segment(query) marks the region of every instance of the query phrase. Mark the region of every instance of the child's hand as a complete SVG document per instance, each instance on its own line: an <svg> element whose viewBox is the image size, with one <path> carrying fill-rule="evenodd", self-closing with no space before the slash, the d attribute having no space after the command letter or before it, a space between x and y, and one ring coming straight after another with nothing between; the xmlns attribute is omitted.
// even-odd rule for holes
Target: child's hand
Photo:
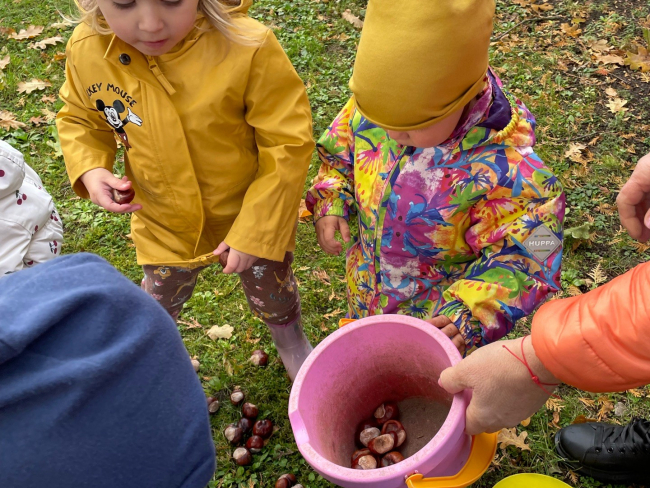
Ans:
<svg viewBox="0 0 650 488"><path fill-rule="evenodd" d="M235 273L240 273L250 268L259 258L255 256L242 252L228 246L225 242L221 242L217 248L213 252L214 255L220 256L220 262L224 268L222 272L226 274Z"/></svg>
<svg viewBox="0 0 650 488"><path fill-rule="evenodd" d="M335 237L335 231L339 231L344 242L347 243L350 241L350 232L348 223L344 218L336 216L326 216L321 218L316 222L315 227L317 235L317 239L320 246L327 254L338 255L343 249L342 245Z"/></svg>
<svg viewBox="0 0 650 488"><path fill-rule="evenodd" d="M439 315L426 321L440 329L447 337L449 337L462 355L465 353L466 347L465 342L459 330L451 321L447 316Z"/></svg>
<svg viewBox="0 0 650 488"><path fill-rule="evenodd" d="M134 212L142 209L142 205L138 204L117 204L113 199L112 190L126 191L130 189L132 185L126 176L121 179L117 178L109 171L103 168L95 168L83 174L80 179L87 189L92 202L111 212L118 213L125 213Z"/></svg>

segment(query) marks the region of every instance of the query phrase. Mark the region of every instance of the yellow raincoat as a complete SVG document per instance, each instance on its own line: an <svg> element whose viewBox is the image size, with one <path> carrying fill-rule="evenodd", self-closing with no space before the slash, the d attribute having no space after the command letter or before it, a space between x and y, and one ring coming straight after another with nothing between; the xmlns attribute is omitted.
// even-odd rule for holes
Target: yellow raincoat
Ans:
<svg viewBox="0 0 650 488"><path fill-rule="evenodd" d="M65 103L56 120L68 173L75 193L88 199L88 192L78 177L96 167L112 171L116 153L116 136L128 150L125 157L126 174L133 183L137 202L144 208L132 215L132 236L136 246L138 263L190 267L209 264L217 260L211 253L223 239L234 249L262 258L280 261L294 246L297 212L313 148L310 108L304 86L271 30L243 15L251 1L243 0L234 22L260 41L258 45L246 46L229 42L203 18L185 40L164 56L148 57L113 35L99 35L83 23L76 28L67 46L67 79L59 94Z"/></svg>

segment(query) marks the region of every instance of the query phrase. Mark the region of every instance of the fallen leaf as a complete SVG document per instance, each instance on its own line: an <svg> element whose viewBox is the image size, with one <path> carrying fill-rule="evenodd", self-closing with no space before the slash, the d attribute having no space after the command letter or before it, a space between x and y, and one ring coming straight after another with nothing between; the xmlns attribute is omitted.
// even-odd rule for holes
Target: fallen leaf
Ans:
<svg viewBox="0 0 650 488"><path fill-rule="evenodd" d="M53 60L56 61L60 61L66 59L66 53L64 52L58 52L53 56Z"/></svg>
<svg viewBox="0 0 650 488"><path fill-rule="evenodd" d="M537 13L549 11L553 9L553 5L547 4L531 4L532 9Z"/></svg>
<svg viewBox="0 0 650 488"><path fill-rule="evenodd" d="M187 326L188 329L201 328L202 328L202 325L194 318L190 317L187 321L181 320L177 320L177 323ZM130 234L126 237L131 238Z"/></svg>
<svg viewBox="0 0 650 488"><path fill-rule="evenodd" d="M342 14L342 18L350 23L355 27L360 29L363 27L364 23L363 21L353 14L352 14L350 9L346 9Z"/></svg>
<svg viewBox="0 0 650 488"><path fill-rule="evenodd" d="M75 24L71 22L67 21L67 19L63 21L65 22L60 22L51 24L48 28L49 29L53 29L51 28L58 29L65 29L76 26L75 25Z"/></svg>
<svg viewBox="0 0 650 488"><path fill-rule="evenodd" d="M308 209L307 210L306 204L304 199L302 199L300 203L298 215L299 219L304 219L313 215Z"/></svg>
<svg viewBox="0 0 650 488"><path fill-rule="evenodd" d="M316 270L312 271L313 276L321 282L327 285L331 285L331 281L329 276L326 271L322 270Z"/></svg>
<svg viewBox="0 0 650 488"><path fill-rule="evenodd" d="M579 415L573 420L572 424L582 424L592 422L597 422L597 420L592 418L589 418L583 415Z"/></svg>
<svg viewBox="0 0 650 488"><path fill-rule="evenodd" d="M46 121L49 122L55 119L57 114L54 112L46 108L42 108L44 109L41 109L41 112L45 118Z"/></svg>
<svg viewBox="0 0 650 488"><path fill-rule="evenodd" d="M573 484L575 485L577 484L579 480L579 476L573 471L569 470L568 473L570 479Z"/></svg>
<svg viewBox="0 0 650 488"><path fill-rule="evenodd" d="M48 38L38 42L33 43L28 47L35 49L37 48L42 50L46 49L48 45L57 45L55 44L60 43L64 42L64 41L63 37L59 36L55 36L55 37Z"/></svg>
<svg viewBox="0 0 650 488"><path fill-rule="evenodd" d="M631 69L636 70L640 70L644 73L650 71L650 56L647 49L646 49L638 45L638 53L626 52L626 58L624 61L625 64L630 66Z"/></svg>
<svg viewBox="0 0 650 488"><path fill-rule="evenodd" d="M578 296L583 294L583 293L579 288L574 285L570 285L566 290L569 296Z"/></svg>
<svg viewBox="0 0 650 488"><path fill-rule="evenodd" d="M0 34L9 36L16 33L15 29L11 28L4 27L0 26Z"/></svg>
<svg viewBox="0 0 650 488"><path fill-rule="evenodd" d="M530 425L531 418L529 417L521 422L520 425L523 427L528 427L529 423Z"/></svg>
<svg viewBox="0 0 650 488"><path fill-rule="evenodd" d="M51 82L41 80L34 78L28 82L22 82L18 83L18 87L17 89L18 93L31 93L36 90L42 90L47 87L51 87Z"/></svg>
<svg viewBox="0 0 650 488"><path fill-rule="evenodd" d="M603 420L607 418L610 412L612 412L615 408L614 404L610 401L609 401L608 397L603 396L598 399L598 402L601 406L597 415L599 421Z"/></svg>
<svg viewBox="0 0 650 488"><path fill-rule="evenodd" d="M591 399L585 398L580 397L579 400L582 403L587 407L590 408L594 408L596 403L595 401Z"/></svg>
<svg viewBox="0 0 650 488"><path fill-rule="evenodd" d="M18 129L26 126L27 125L17 120L16 119L16 115L8 111L0 110L0 128L6 129Z"/></svg>
<svg viewBox="0 0 650 488"><path fill-rule="evenodd" d="M612 113L626 112L629 109L624 106L629 102L626 100L624 100L620 98L614 98L607 103L605 104L609 109Z"/></svg>
<svg viewBox="0 0 650 488"><path fill-rule="evenodd" d="M613 88L611 87L607 87L605 91L606 94L611 97L614 97L618 96L618 92Z"/></svg>
<svg viewBox="0 0 650 488"><path fill-rule="evenodd" d="M44 29L44 26L37 26L31 25L26 29L22 29L17 33L11 33L8 37L12 39L19 40L30 39L36 37L41 34Z"/></svg>
<svg viewBox="0 0 650 488"><path fill-rule="evenodd" d="M594 51L601 52L607 52L612 49L612 48L608 45L606 40L592 40L588 42L587 43L588 47Z"/></svg>
<svg viewBox="0 0 650 488"><path fill-rule="evenodd" d="M578 27L571 24L566 23L562 23L561 28L562 32L563 32L571 37L577 37L582 33L582 29L578 28Z"/></svg>
<svg viewBox="0 0 650 488"><path fill-rule="evenodd" d="M232 337L232 331L235 329L231 326L227 324L221 326L216 325L208 330L207 334L212 340L225 339Z"/></svg>
<svg viewBox="0 0 650 488"><path fill-rule="evenodd" d="M323 318L326 319L332 318L336 316L340 315L344 313L340 308L337 308L336 310L328 314L323 315Z"/></svg>
<svg viewBox="0 0 650 488"><path fill-rule="evenodd" d="M10 60L10 55L6 55L4 58L0 59L0 71L1 71L9 64Z"/></svg>
<svg viewBox="0 0 650 488"><path fill-rule="evenodd" d="M32 117L27 121L30 123L34 125L38 126L42 124L46 123L46 121L44 117Z"/></svg>
<svg viewBox="0 0 650 488"><path fill-rule="evenodd" d="M586 145L579 143L571 143L566 152L565 150L564 156L575 162L581 163L585 162L583 157L582 152L586 147Z"/></svg>
<svg viewBox="0 0 650 488"><path fill-rule="evenodd" d="M513 0L513 3L521 6L524 7L530 6L531 0Z"/></svg>
<svg viewBox="0 0 650 488"><path fill-rule="evenodd" d="M525 441L529 433L525 431L518 435L517 434L516 428L507 429L505 428L499 432L497 441L501 449L504 449L511 445L521 450L526 450L530 451L530 447L525 443Z"/></svg>
<svg viewBox="0 0 650 488"><path fill-rule="evenodd" d="M606 65L608 64L612 64L625 65L625 60L621 56L608 54L604 55L598 54L594 54L594 57L597 63L601 63Z"/></svg>
<svg viewBox="0 0 650 488"><path fill-rule="evenodd" d="M638 389L631 389L626 391L635 397L639 398L644 396L644 392L642 390Z"/></svg>
<svg viewBox="0 0 650 488"><path fill-rule="evenodd" d="M553 413L553 418L551 422L550 421L549 426L554 428L557 430L559 430L561 428L559 424L560 418L560 413L556 411L554 412Z"/></svg>
<svg viewBox="0 0 650 488"><path fill-rule="evenodd" d="M549 398L546 402L545 407L549 410L553 411L560 412L565 406L559 399Z"/></svg>
<svg viewBox="0 0 650 488"><path fill-rule="evenodd" d="M41 99L42 102L48 103L52 103L56 102L56 97L52 95L43 95L43 97Z"/></svg>

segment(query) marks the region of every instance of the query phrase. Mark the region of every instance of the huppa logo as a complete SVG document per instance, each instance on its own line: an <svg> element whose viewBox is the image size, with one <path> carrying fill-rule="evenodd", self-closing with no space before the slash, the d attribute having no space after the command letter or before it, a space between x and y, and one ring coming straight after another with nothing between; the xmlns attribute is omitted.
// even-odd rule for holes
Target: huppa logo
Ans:
<svg viewBox="0 0 650 488"><path fill-rule="evenodd" d="M130 122L138 126L142 126L143 121L139 116L132 112L131 108L126 108L120 100L115 100L111 106L106 106L103 100L99 99L96 102L96 108L104 113L107 122L115 131L127 150L131 148L124 126L125 126ZM127 116L123 119L120 118L125 109L127 110Z"/></svg>
<svg viewBox="0 0 650 488"><path fill-rule="evenodd" d="M523 243L524 247L536 258L541 261L545 260L549 256L562 244L562 240L555 235L546 225L542 224L536 228L530 236Z"/></svg>

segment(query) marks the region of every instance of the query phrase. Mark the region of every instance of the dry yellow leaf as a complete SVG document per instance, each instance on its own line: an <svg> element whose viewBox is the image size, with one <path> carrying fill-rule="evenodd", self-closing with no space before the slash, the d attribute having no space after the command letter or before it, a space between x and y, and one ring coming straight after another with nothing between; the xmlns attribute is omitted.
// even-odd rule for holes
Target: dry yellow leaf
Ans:
<svg viewBox="0 0 650 488"><path fill-rule="evenodd" d="M601 63L606 65L609 64L613 64L624 65L625 61L621 56L608 54L604 55L598 54L594 54L594 57L597 63Z"/></svg>
<svg viewBox="0 0 650 488"><path fill-rule="evenodd" d="M45 118L41 117L31 117L28 122L36 126L38 126L46 122Z"/></svg>
<svg viewBox="0 0 650 488"><path fill-rule="evenodd" d="M524 442L529 434L525 431L518 435L515 427L510 429L504 428L499 432L497 441L501 449L504 449L511 445L516 447L521 450L529 450L530 452L530 447Z"/></svg>
<svg viewBox="0 0 650 488"><path fill-rule="evenodd" d="M571 37L577 37L582 33L582 29L578 28L578 27L571 24L566 23L562 23L561 28L562 32L563 32Z"/></svg>
<svg viewBox="0 0 650 488"><path fill-rule="evenodd" d="M650 56L647 49L646 49L638 45L638 53L626 52L625 64L630 66L631 69L636 70L640 70L644 73L650 71Z"/></svg>
<svg viewBox="0 0 650 488"><path fill-rule="evenodd" d="M573 285L570 285L566 290L569 296L577 296L583 294L583 292L577 287Z"/></svg>
<svg viewBox="0 0 650 488"><path fill-rule="evenodd" d="M49 103L53 103L56 101L56 97L52 95L43 95L43 97L41 99L42 102Z"/></svg>
<svg viewBox="0 0 650 488"><path fill-rule="evenodd" d="M587 407L590 408L594 408L595 406L595 401L591 399L581 397L579 400L582 403Z"/></svg>
<svg viewBox="0 0 650 488"><path fill-rule="evenodd" d="M529 423L530 425L531 418L529 417L521 422L520 425L523 427L528 427Z"/></svg>
<svg viewBox="0 0 650 488"><path fill-rule="evenodd" d="M628 102L627 100L624 100L620 98L615 98L611 100L606 104L606 105L612 113L615 113L624 112L628 110L625 106Z"/></svg>
<svg viewBox="0 0 650 488"><path fill-rule="evenodd" d="M66 53L64 52L58 52L53 56L53 59L54 61L58 61L66 59Z"/></svg>
<svg viewBox="0 0 650 488"><path fill-rule="evenodd" d="M549 398L546 402L545 407L549 410L559 412L565 407L561 400L552 398Z"/></svg>
<svg viewBox="0 0 650 488"><path fill-rule="evenodd" d="M306 204L304 199L302 199L300 203L298 215L299 219L305 219L313 215L312 214L309 210L307 210Z"/></svg>
<svg viewBox="0 0 650 488"><path fill-rule="evenodd" d="M48 38L41 41L30 44L29 48L35 49L39 49L43 50L47 48L48 45L57 45L55 44L60 43L64 42L64 41L63 37L59 36L55 36L55 37Z"/></svg>
<svg viewBox="0 0 650 488"><path fill-rule="evenodd" d="M72 27L76 24L70 22L66 20L63 21L65 22L60 22L51 24L48 28L49 29L53 29L51 28L58 29L66 29Z"/></svg>
<svg viewBox="0 0 650 488"><path fill-rule="evenodd" d="M55 119L56 117L56 113L46 108L42 108L44 109L41 109L41 113L42 113L46 121L49 122Z"/></svg>
<svg viewBox="0 0 650 488"><path fill-rule="evenodd" d="M594 51L601 52L607 52L612 49L610 45L609 47L606 40L592 40L588 42L587 43L588 47Z"/></svg>
<svg viewBox="0 0 650 488"><path fill-rule="evenodd" d="M644 396L644 392L642 390L638 389L631 389L626 391L635 397L639 398Z"/></svg>
<svg viewBox="0 0 650 488"><path fill-rule="evenodd" d="M6 55L5 57L0 59L0 71L1 71L9 64L10 60L10 55Z"/></svg>
<svg viewBox="0 0 650 488"><path fill-rule="evenodd" d="M207 333L211 340L215 340L223 338L226 339L232 337L232 331L235 329L231 326L227 324L221 326L216 325L209 329Z"/></svg>
<svg viewBox="0 0 650 488"><path fill-rule="evenodd" d="M618 96L618 92L613 88L611 87L607 87L605 91L606 94L611 97L614 97Z"/></svg>
<svg viewBox="0 0 650 488"><path fill-rule="evenodd" d="M549 11L553 9L553 5L547 4L531 4L532 9L537 13Z"/></svg>
<svg viewBox="0 0 650 488"><path fill-rule="evenodd" d="M313 276L321 282L327 285L331 285L331 281L329 276L327 272L323 270L316 270L312 271Z"/></svg>
<svg viewBox="0 0 650 488"><path fill-rule="evenodd" d="M349 22L355 27L361 29L365 23L353 14L352 13L350 9L347 9L343 12L342 17L343 19Z"/></svg>
<svg viewBox="0 0 650 488"><path fill-rule="evenodd" d="M531 0L513 0L513 3L521 6L524 7L530 6L531 2Z"/></svg>
<svg viewBox="0 0 650 488"><path fill-rule="evenodd" d="M564 156L575 162L581 163L585 162L583 157L582 152L586 147L584 144L579 143L571 143L566 152L565 150Z"/></svg>
<svg viewBox="0 0 650 488"><path fill-rule="evenodd" d="M0 110L0 128L6 129L16 129L21 128L27 125L17 120L16 119L16 115L8 111Z"/></svg>
<svg viewBox="0 0 650 488"><path fill-rule="evenodd" d="M41 34L44 29L44 26L37 26L31 25L26 29L22 29L17 33L11 33L8 37L12 39L19 40L30 39L36 37Z"/></svg>
<svg viewBox="0 0 650 488"><path fill-rule="evenodd" d="M50 82L34 78L28 82L20 82L17 89L18 93L31 93L37 90L42 90L46 88L51 86Z"/></svg>

